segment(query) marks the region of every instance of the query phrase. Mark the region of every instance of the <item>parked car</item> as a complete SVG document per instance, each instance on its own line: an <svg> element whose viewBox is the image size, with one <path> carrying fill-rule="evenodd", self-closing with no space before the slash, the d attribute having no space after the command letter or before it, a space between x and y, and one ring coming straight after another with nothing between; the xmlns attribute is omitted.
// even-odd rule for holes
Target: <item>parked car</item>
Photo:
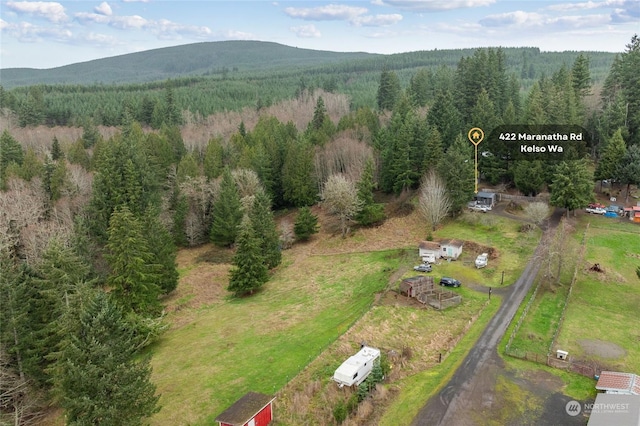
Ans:
<svg viewBox="0 0 640 426"><path fill-rule="evenodd" d="M470 206L470 210L478 212L481 212L486 213L486 212L491 210L491 207L487 205L484 205L478 204L476 205Z"/></svg>
<svg viewBox="0 0 640 426"><path fill-rule="evenodd" d="M447 277L442 277L440 281L440 285L442 286L453 287L460 287L461 285L460 281L457 280L453 278Z"/></svg>
<svg viewBox="0 0 640 426"><path fill-rule="evenodd" d="M607 212L606 211L604 208L596 207L589 207L585 209L587 213L595 214L599 214L603 215Z"/></svg>
<svg viewBox="0 0 640 426"><path fill-rule="evenodd" d="M487 253L483 253L479 255L478 255L475 261L475 264L476 268L482 268L487 266L488 262L488 255Z"/></svg>
<svg viewBox="0 0 640 426"><path fill-rule="evenodd" d="M426 263L423 263L419 265L414 267L413 269L416 271L421 272L430 272L432 271L432 267L430 264Z"/></svg>

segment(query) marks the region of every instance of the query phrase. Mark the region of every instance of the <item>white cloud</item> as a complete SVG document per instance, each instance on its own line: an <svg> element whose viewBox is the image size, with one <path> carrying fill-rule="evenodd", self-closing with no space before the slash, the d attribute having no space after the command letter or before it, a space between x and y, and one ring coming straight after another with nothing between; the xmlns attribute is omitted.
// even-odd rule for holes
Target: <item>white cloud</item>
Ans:
<svg viewBox="0 0 640 426"><path fill-rule="evenodd" d="M200 39L206 39L211 37L213 33L209 27L182 24L166 19L150 20L138 15L128 15L122 16L110 14L85 12L79 12L74 15L75 19L82 24L88 24L93 23L107 25L113 28L124 30L138 30L147 31L164 40L169 39L178 39L184 36ZM106 2L99 6L100 10L96 7L96 11L107 11L102 7Z"/></svg>
<svg viewBox="0 0 640 426"><path fill-rule="evenodd" d="M233 30L227 30L221 34L222 38L230 40L249 40L257 38L251 33Z"/></svg>
<svg viewBox="0 0 640 426"><path fill-rule="evenodd" d="M606 14L551 16L533 12L515 11L501 14L490 15L480 20L479 22L481 26L491 28L518 28L522 29L543 28L546 30L566 30L571 29L596 27L611 23L611 17Z"/></svg>
<svg viewBox="0 0 640 426"><path fill-rule="evenodd" d="M515 11L499 14L489 15L479 21L482 26L489 27L500 27L516 25L524 25L529 26L542 25L545 19L543 15L533 12Z"/></svg>
<svg viewBox="0 0 640 426"><path fill-rule="evenodd" d="M10 1L5 4L9 9L19 14L25 14L38 17L43 18L55 23L66 21L68 17L63 6L57 2L40 2L42 1L30 2L25 1L17 2Z"/></svg>
<svg viewBox="0 0 640 426"><path fill-rule="evenodd" d="M122 0L122 2L127 3L132 3L137 2L146 3L150 1L148 0Z"/></svg>
<svg viewBox="0 0 640 426"><path fill-rule="evenodd" d="M162 19L157 21L150 21L148 26L150 30L160 38L175 38L176 35L181 36L192 36L198 38L208 38L213 33L208 27L204 26L185 25L173 22L165 19Z"/></svg>
<svg viewBox="0 0 640 426"><path fill-rule="evenodd" d="M488 6L496 2L496 0L374 0L373 3L377 5L385 5L407 10L422 11L440 11Z"/></svg>
<svg viewBox="0 0 640 426"><path fill-rule="evenodd" d="M123 45L124 43L120 41L116 38L112 36L108 35L90 32L86 34L82 35L81 39L95 46L110 46Z"/></svg>
<svg viewBox="0 0 640 426"><path fill-rule="evenodd" d="M317 38L321 37L321 32L312 24L306 25L289 28L299 37L302 38Z"/></svg>
<svg viewBox="0 0 640 426"><path fill-rule="evenodd" d="M27 22L9 23L2 21L0 28L1 31L10 35L20 41L29 43L38 42L45 40L50 40L62 42L70 41L73 37L73 33L69 30L65 28L47 27L38 26Z"/></svg>
<svg viewBox="0 0 640 426"><path fill-rule="evenodd" d="M108 16L110 16L113 14L112 10L110 6L107 2L102 2L100 5L95 7L94 10L96 13Z"/></svg>
<svg viewBox="0 0 640 426"><path fill-rule="evenodd" d="M344 5L330 4L329 5L312 8L300 8L288 7L284 9L285 13L291 17L300 19L317 21L330 20L351 20L356 17L367 13L369 11L365 8Z"/></svg>
<svg viewBox="0 0 640 426"><path fill-rule="evenodd" d="M94 23L105 24L118 29L141 29L147 26L150 23L146 19L138 15L125 16L107 15L95 13L81 12L74 14L74 16L80 23Z"/></svg>
<svg viewBox="0 0 640 426"><path fill-rule="evenodd" d="M567 3L563 3L553 4L546 7L547 10L562 11L587 10L601 8L612 8L621 7L632 6L632 3L637 5L638 4L637 0L615 0L593 1L590 0L585 2Z"/></svg>
<svg viewBox="0 0 640 426"><path fill-rule="evenodd" d="M354 17L351 21L352 24L358 26L369 26L374 27L387 26L395 24L399 22L403 19L402 15L398 14L383 14L381 15L372 15L358 16Z"/></svg>

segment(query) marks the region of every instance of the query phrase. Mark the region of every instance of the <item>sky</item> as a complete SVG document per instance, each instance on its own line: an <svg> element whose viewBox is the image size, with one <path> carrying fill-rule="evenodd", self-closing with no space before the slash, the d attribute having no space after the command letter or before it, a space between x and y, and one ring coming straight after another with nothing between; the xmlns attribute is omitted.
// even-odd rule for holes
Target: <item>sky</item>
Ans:
<svg viewBox="0 0 640 426"><path fill-rule="evenodd" d="M49 68L106 57L163 47L209 41L236 40L255 40L276 42L290 46L320 50L386 53L455 48L533 46L545 51L581 50L622 52L635 33L640 34L640 0L545 1L541 0L401 0L319 1L165 1L161 0L65 1L0 1L0 68L28 67L33 68Z"/></svg>

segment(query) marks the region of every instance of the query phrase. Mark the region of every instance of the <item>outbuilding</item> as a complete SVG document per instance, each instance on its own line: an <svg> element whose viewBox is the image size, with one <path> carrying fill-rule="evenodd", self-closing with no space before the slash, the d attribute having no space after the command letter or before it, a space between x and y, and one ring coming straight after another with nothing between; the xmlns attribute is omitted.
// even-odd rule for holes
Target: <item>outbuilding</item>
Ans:
<svg viewBox="0 0 640 426"><path fill-rule="evenodd" d="M217 416L215 420L219 426L266 426L273 420L273 402L275 397L255 392L250 392L246 394L221 414Z"/></svg>
<svg viewBox="0 0 640 426"><path fill-rule="evenodd" d="M428 263L435 263L437 259L441 256L441 248L439 243L430 241L422 241L419 245L419 256L423 262Z"/></svg>
<svg viewBox="0 0 640 426"><path fill-rule="evenodd" d="M429 276L416 276L403 279L399 286L400 294L405 295L408 297L417 297L419 294L431 291L433 291L435 287L433 277Z"/></svg>
<svg viewBox="0 0 640 426"><path fill-rule="evenodd" d="M440 242L441 252L441 257L448 258L448 259L457 260L460 255L461 255L464 243L462 240L454 239L444 240Z"/></svg>
<svg viewBox="0 0 640 426"><path fill-rule="evenodd" d="M598 378L598 381L596 385L596 389L611 394L640 395L640 377L635 374L630 373L606 371L602 371Z"/></svg>
<svg viewBox="0 0 640 426"><path fill-rule="evenodd" d="M496 194L491 192L489 192L479 191L474 197L475 204L478 205L493 207L495 205L496 201Z"/></svg>

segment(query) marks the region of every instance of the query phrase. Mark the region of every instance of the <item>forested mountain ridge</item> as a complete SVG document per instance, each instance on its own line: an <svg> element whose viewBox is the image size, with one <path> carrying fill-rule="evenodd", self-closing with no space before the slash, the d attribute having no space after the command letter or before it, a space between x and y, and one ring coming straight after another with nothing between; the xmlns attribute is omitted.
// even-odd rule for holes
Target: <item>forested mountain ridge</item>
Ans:
<svg viewBox="0 0 640 426"><path fill-rule="evenodd" d="M273 43L243 41L202 43L155 50L93 61L47 70L1 70L0 107L14 112L20 126L49 125L78 126L90 119L97 125L118 126L123 124L124 110L128 108L137 121L157 128L163 120L160 105L172 105L178 122L181 111L196 120L221 111L239 111L246 106L259 109L317 88L349 96L351 108L374 107L381 70L395 71L402 87L407 87L418 70L423 69L430 75L427 96L433 98L433 88L449 84L453 73L463 58L473 56L477 50L468 49L420 51L387 55L360 53L342 53L293 48ZM571 66L581 52L543 52L533 47L500 48L505 73L518 79L521 90L528 91L537 79L553 75L559 68ZM615 57L615 53L589 52L581 54L589 59L590 77L596 86L603 81Z"/></svg>
<svg viewBox="0 0 640 426"><path fill-rule="evenodd" d="M148 82L195 75L221 74L229 72L284 69L292 67L325 65L329 63L344 62L378 56L374 54L364 53L345 53L297 48L271 42L251 41L223 41L197 43L156 49L105 58L48 69L12 68L0 70L2 85L6 88L38 84L119 84Z"/></svg>
<svg viewBox="0 0 640 426"><path fill-rule="evenodd" d="M463 49L427 50L386 55L361 52L343 52L323 51L291 47L272 42L250 41L223 41L198 43L162 48L105 58L48 69L18 68L0 69L0 79L5 89L40 84L71 84L76 85L141 83L192 76L222 75L226 77L234 74L249 72L298 71L305 69L317 72L338 71L379 71L382 66L395 69L442 65L455 66L461 57L472 55L475 49ZM535 78L538 72L548 73L562 63L571 63L580 52L542 52L536 47L504 48L508 60L507 65L511 70L524 73L523 77ZM614 55L609 52L584 52L590 57L593 77L597 78L607 72Z"/></svg>

